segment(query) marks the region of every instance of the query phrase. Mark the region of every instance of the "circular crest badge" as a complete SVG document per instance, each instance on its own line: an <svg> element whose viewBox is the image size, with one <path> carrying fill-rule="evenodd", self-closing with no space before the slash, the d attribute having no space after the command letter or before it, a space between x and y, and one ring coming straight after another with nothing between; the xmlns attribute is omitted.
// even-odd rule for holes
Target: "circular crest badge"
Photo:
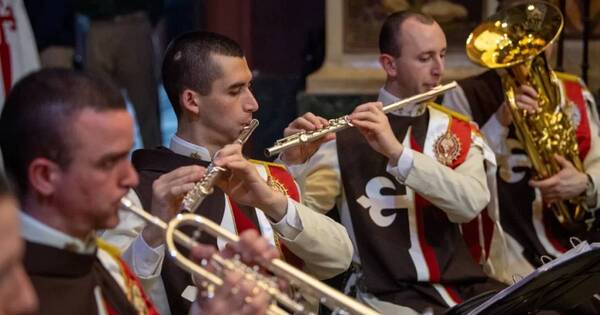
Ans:
<svg viewBox="0 0 600 315"><path fill-rule="evenodd" d="M450 132L446 132L437 139L434 144L434 152L436 157L439 162L447 166L451 165L453 161L457 159L460 153L461 148L461 144L457 136Z"/></svg>

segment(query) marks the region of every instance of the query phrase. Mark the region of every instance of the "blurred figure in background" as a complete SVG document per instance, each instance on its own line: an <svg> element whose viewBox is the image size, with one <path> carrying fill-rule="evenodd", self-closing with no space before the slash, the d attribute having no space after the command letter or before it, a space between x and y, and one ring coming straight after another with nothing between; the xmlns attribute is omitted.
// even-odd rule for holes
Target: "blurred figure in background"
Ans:
<svg viewBox="0 0 600 315"><path fill-rule="evenodd" d="M126 91L128 97L134 108L144 147L151 148L161 145L160 120L158 102L158 88L154 60L154 48L152 40L152 27L163 7L163 2L159 0L134 0L120 1L76 0L74 4L76 11L90 18L90 25L87 40L86 49L85 68L109 81L113 82Z"/></svg>

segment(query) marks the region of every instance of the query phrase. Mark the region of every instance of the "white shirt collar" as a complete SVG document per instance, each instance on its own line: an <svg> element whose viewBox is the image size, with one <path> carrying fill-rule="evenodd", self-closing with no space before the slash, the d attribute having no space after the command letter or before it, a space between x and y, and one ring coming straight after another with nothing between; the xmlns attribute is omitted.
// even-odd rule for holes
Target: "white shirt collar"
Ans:
<svg viewBox="0 0 600 315"><path fill-rule="evenodd" d="M89 241L85 242L77 238L68 235L41 222L29 215L21 211L20 214L22 229L22 235L25 240L32 242L83 254L92 254L96 249L96 244L94 235L90 234Z"/></svg>
<svg viewBox="0 0 600 315"><path fill-rule="evenodd" d="M419 116L425 112L426 106L424 103L414 103L410 104L407 104L393 112L391 113L398 116ZM401 99L386 90L382 87L379 92L378 101L382 102L384 106L400 101Z"/></svg>
<svg viewBox="0 0 600 315"><path fill-rule="evenodd" d="M212 159L210 153L207 148L189 142L181 138L176 135L174 135L171 139L169 147L172 151L178 154L195 158L200 159L204 161L211 161Z"/></svg>

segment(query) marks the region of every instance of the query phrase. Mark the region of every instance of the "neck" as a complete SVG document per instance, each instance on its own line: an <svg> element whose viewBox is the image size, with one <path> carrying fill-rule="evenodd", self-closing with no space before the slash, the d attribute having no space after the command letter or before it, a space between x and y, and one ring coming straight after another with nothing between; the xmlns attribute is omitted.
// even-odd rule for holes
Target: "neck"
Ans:
<svg viewBox="0 0 600 315"><path fill-rule="evenodd" d="M81 221L78 217L68 216L64 215L57 207L53 207L48 201L40 197L34 198L26 198L23 204L23 211L40 222L52 228L84 242L88 239L90 234L94 232L93 228L88 224Z"/></svg>
<svg viewBox="0 0 600 315"><path fill-rule="evenodd" d="M224 145L219 144L214 141L210 141L211 137L209 137L212 131L205 128L200 124L196 122L188 120L184 122L182 118L178 124L178 128L176 134L179 137L184 140L197 145L205 147L209 152L212 158L217 151L221 149Z"/></svg>
<svg viewBox="0 0 600 315"><path fill-rule="evenodd" d="M388 79L385 83L384 87L386 91L399 98L399 99L403 99L412 96L410 95L406 95L406 94L400 85L396 80L392 80Z"/></svg>

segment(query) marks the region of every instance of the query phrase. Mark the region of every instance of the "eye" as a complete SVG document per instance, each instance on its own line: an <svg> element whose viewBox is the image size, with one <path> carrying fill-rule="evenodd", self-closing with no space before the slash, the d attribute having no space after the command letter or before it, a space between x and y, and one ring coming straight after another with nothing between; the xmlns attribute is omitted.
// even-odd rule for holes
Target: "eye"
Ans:
<svg viewBox="0 0 600 315"><path fill-rule="evenodd" d="M241 94L242 88L240 87L238 88L230 89L229 91L229 95L233 96L237 96L237 95Z"/></svg>
<svg viewBox="0 0 600 315"><path fill-rule="evenodd" d="M422 55L424 56L420 56L418 60L421 62L426 62L430 60L431 58L431 56L429 55Z"/></svg>

